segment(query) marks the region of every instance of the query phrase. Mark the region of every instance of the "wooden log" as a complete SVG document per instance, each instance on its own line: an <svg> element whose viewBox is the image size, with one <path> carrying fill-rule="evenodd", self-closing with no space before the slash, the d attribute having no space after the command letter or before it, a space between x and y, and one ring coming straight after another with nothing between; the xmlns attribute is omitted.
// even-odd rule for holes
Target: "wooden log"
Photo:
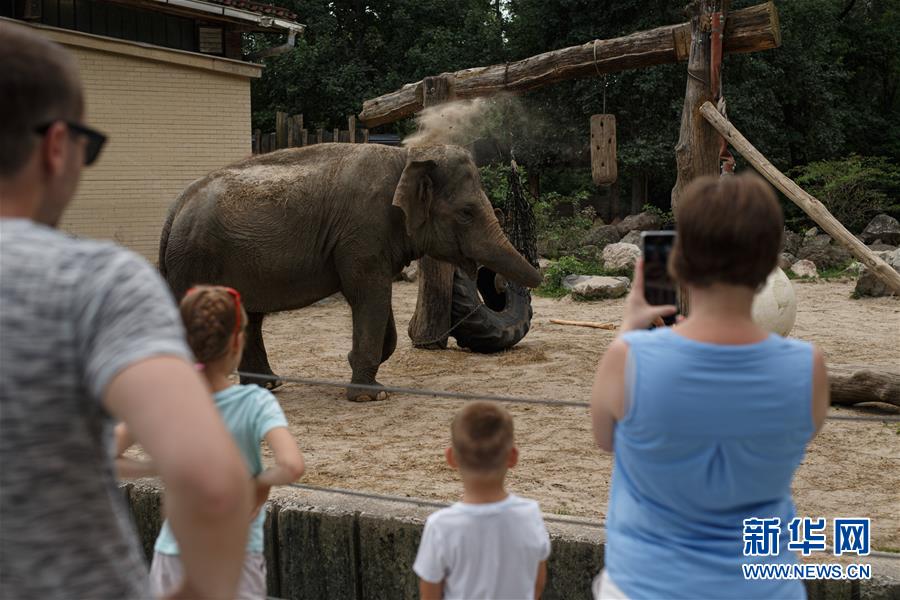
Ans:
<svg viewBox="0 0 900 600"><path fill-rule="evenodd" d="M818 199L812 196L771 164L711 103L707 102L699 109L702 115L754 168L797 205L830 236L845 247L856 258L865 265L896 294L900 295L900 274L866 246L841 224Z"/></svg>
<svg viewBox="0 0 900 600"><path fill-rule="evenodd" d="M288 115L284 112L278 111L276 114L276 126L275 130L276 140L276 144L275 149L279 149L287 147L287 127Z"/></svg>
<svg viewBox="0 0 900 600"><path fill-rule="evenodd" d="M355 115L349 115L348 118L348 123L349 143L356 143L356 123L357 119Z"/></svg>
<svg viewBox="0 0 900 600"><path fill-rule="evenodd" d="M554 324L585 327L608 330L614 330L618 327L612 323L603 322L583 321L550 318L549 322Z"/></svg>
<svg viewBox="0 0 900 600"><path fill-rule="evenodd" d="M294 140L295 136L294 129L294 122L292 118L287 118L285 124L285 128L286 132L285 137L285 148L290 148L294 147Z"/></svg>
<svg viewBox="0 0 900 600"><path fill-rule="evenodd" d="M453 289L454 265L424 255L418 262L418 294L416 307L408 326L408 334L415 347L425 349L443 349L447 347L451 322L451 313ZM425 106L430 106L454 99L452 84L449 78L443 77L425 78Z"/></svg>
<svg viewBox="0 0 900 600"><path fill-rule="evenodd" d="M303 123L303 114L294 115L290 118L293 124L293 141L292 146L297 147L303 145L302 139Z"/></svg>
<svg viewBox="0 0 900 600"><path fill-rule="evenodd" d="M300 132L300 144L299 144L301 147L309 145L309 141L308 130L303 128Z"/></svg>
<svg viewBox="0 0 900 600"><path fill-rule="evenodd" d="M835 365L827 364L832 404L839 405L852 405L867 402L880 402L894 405L900 407L900 370L866 366L846 365Z"/></svg>
<svg viewBox="0 0 900 600"><path fill-rule="evenodd" d="M609 185L617 181L616 130L616 122L615 115L609 114L591 115L590 123L591 163L592 178L595 185Z"/></svg>
<svg viewBox="0 0 900 600"><path fill-rule="evenodd" d="M362 134L362 143L369 143L369 130L367 129L363 129L361 130Z"/></svg>
<svg viewBox="0 0 900 600"><path fill-rule="evenodd" d="M705 102L713 99L713 93L710 87L710 43L709 16L713 9L714 0L695 0L688 8L691 15L691 39L687 81L679 137L675 150L677 169L677 179L671 193L671 206L674 211L684 190L693 179L703 175L717 175L719 171L717 133L699 114L699 107Z"/></svg>
<svg viewBox="0 0 900 600"><path fill-rule="evenodd" d="M441 75L452 79L456 98L462 99L493 95L500 92L521 93L562 81L687 60L690 46L690 24L677 24L640 32L609 40L595 40L582 45L559 49L514 62L467 69ZM777 11L772 1L730 13L725 30L724 51L730 53L752 52L778 47L781 42ZM394 122L418 112L424 105L423 81L407 84L395 91L364 102L359 118L368 127Z"/></svg>

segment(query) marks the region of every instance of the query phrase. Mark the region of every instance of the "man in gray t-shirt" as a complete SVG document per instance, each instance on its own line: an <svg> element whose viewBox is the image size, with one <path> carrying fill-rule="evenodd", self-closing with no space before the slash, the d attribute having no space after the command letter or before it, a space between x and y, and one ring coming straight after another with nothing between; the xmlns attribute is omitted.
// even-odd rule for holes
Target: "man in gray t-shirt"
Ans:
<svg viewBox="0 0 900 600"><path fill-rule="evenodd" d="M242 563L251 507L248 472L191 362L177 310L161 278L143 259L112 244L72 238L54 229L78 183L82 166L95 161L105 138L82 124L82 94L74 62L61 48L38 37L29 27L0 23L0 374L0 598L148 598L146 567L114 472L112 428L116 419L124 421L154 461L167 487L168 516L182 548L186 577L184 588L173 597L229 597L235 590Z"/></svg>

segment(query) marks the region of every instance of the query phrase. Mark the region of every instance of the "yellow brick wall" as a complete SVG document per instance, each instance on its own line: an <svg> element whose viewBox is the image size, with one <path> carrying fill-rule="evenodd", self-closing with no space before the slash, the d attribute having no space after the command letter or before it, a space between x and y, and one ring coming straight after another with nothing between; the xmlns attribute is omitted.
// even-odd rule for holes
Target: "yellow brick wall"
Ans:
<svg viewBox="0 0 900 600"><path fill-rule="evenodd" d="M111 239L144 255L152 262L156 262L160 232L168 207L189 183L212 170L249 155L251 151L250 78L87 48L70 46L78 61L86 96L86 123L108 135L109 139L98 162L85 170L77 195L65 214L61 227L75 234L94 238Z"/></svg>

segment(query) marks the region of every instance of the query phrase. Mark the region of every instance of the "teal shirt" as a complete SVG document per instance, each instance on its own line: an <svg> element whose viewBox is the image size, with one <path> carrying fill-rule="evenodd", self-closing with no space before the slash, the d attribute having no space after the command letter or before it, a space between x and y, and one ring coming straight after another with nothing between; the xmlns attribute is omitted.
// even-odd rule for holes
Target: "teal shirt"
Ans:
<svg viewBox="0 0 900 600"><path fill-rule="evenodd" d="M249 471L255 478L262 470L260 443L268 432L277 427L287 427L287 422L283 412L274 396L268 391L256 385L234 385L213 395L215 403L245 460ZM250 526L247 548L248 553L263 553L263 526L265 519L265 510L261 510ZM166 555L179 555L179 547L166 519L155 544L155 551Z"/></svg>

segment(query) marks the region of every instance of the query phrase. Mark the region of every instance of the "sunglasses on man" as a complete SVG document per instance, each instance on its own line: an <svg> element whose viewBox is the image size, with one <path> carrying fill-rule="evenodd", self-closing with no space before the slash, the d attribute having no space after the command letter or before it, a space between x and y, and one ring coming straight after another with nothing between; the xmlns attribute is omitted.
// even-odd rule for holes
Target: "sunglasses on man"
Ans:
<svg viewBox="0 0 900 600"><path fill-rule="evenodd" d="M63 120L72 134L82 135L87 138L87 144L85 152L84 163L85 166L90 166L96 161L107 139L105 135L93 129L77 123ZM56 121L52 121L34 128L34 132L41 135L45 135L48 130Z"/></svg>

